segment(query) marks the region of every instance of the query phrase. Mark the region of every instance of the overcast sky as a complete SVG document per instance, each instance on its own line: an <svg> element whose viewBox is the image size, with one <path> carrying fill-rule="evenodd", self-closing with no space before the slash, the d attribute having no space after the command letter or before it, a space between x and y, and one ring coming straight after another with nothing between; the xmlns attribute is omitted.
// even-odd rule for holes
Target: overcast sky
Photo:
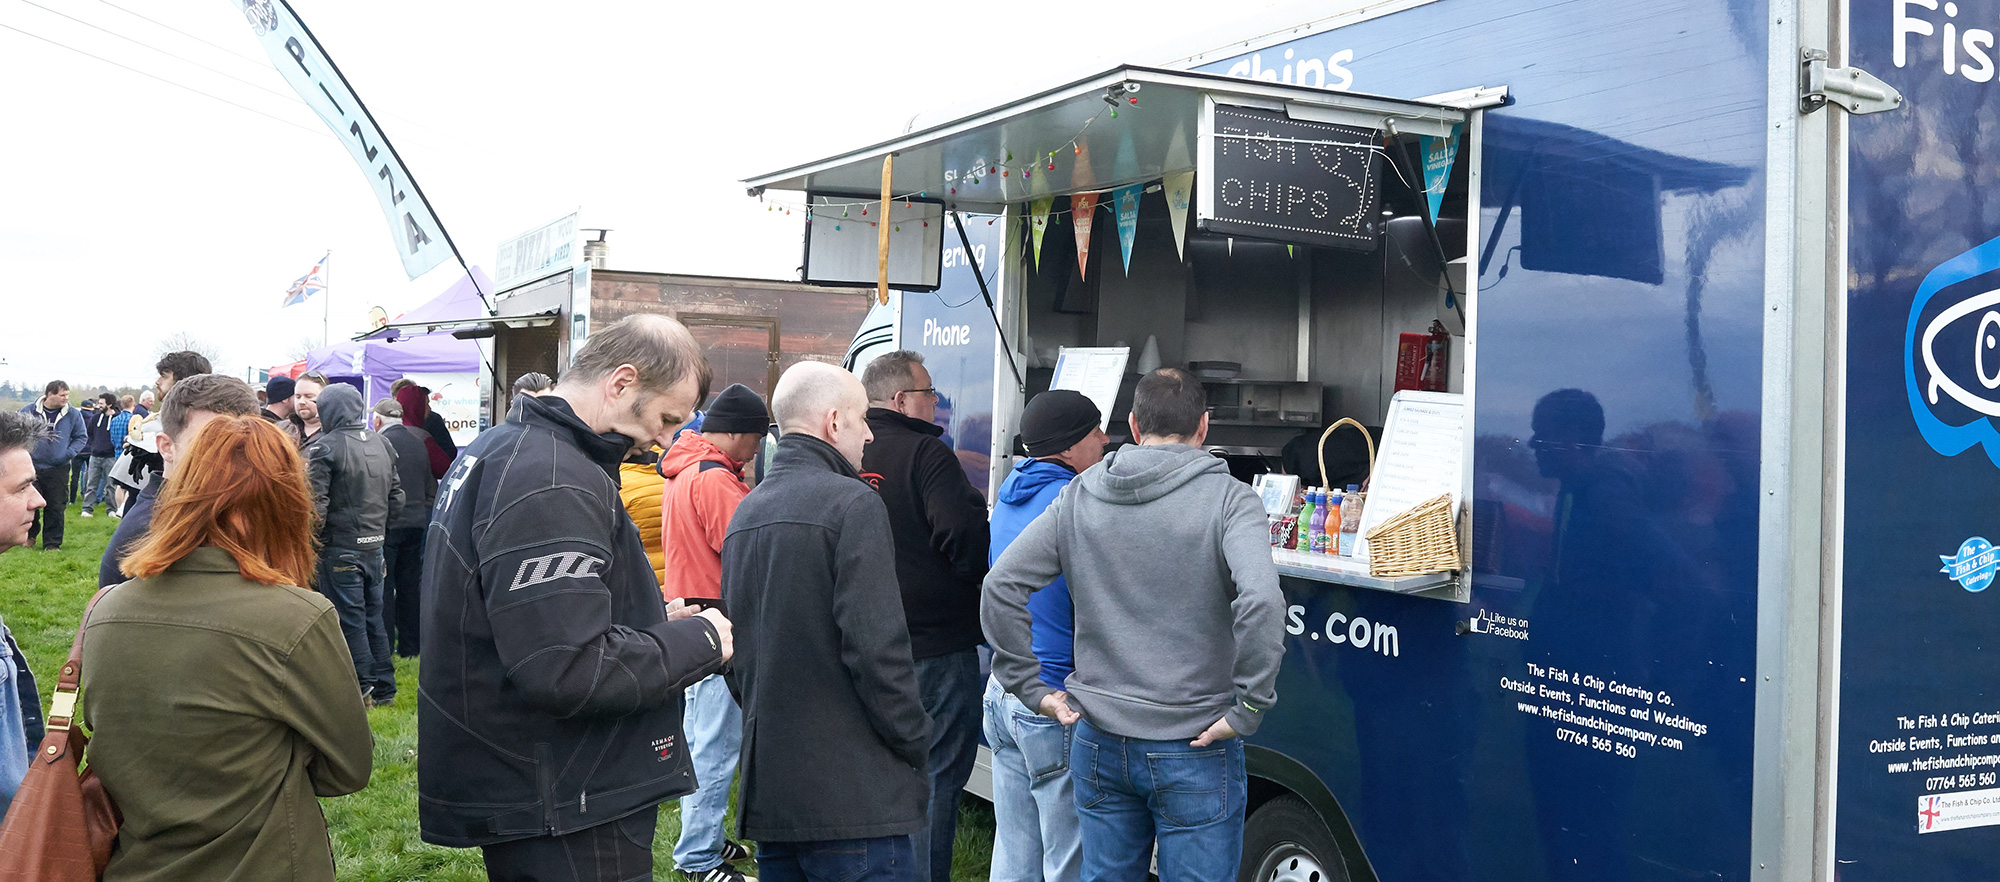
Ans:
<svg viewBox="0 0 2000 882"><path fill-rule="evenodd" d="M991 5L927 2L539 3L293 0L293 8L324 45L395 144L468 262L491 269L498 242L582 207L582 226L611 228L612 269L791 278L799 259L801 217L766 211L745 194L740 179L892 136L916 113L1016 95L1125 62L1157 64L1223 34L1212 0ZM218 373L279 364L322 331L321 299L283 309L282 292L329 249L332 338L357 334L373 305L395 315L444 291L461 271L451 262L412 282L405 277L373 194L349 155L276 73L232 0L0 0L0 117L8 121L0 147L0 378L36 384L57 376L79 385L149 382L160 341L187 332L219 349ZM1269 15L1277 0L1229 3L1227 16ZM1352 3L1315 3L1317 15Z"/></svg>

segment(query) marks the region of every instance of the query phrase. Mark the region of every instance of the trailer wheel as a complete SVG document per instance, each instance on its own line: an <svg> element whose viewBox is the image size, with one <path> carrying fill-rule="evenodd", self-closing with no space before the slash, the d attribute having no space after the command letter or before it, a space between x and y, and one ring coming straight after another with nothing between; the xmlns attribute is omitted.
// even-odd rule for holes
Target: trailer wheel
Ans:
<svg viewBox="0 0 2000 882"><path fill-rule="evenodd" d="M1330 833L1315 812L1298 796L1286 795L1269 801L1252 814L1246 821L1243 858L1237 882L1348 882L1344 861Z"/></svg>

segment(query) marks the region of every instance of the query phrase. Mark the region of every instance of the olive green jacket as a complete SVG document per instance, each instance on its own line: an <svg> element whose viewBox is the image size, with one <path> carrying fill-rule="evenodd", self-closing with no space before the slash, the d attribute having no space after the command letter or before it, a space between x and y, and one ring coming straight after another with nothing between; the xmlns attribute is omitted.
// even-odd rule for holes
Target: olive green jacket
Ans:
<svg viewBox="0 0 2000 882"><path fill-rule="evenodd" d="M128 880L333 880L335 873L325 821L315 797L343 795L365 787L371 770L372 738L338 619L328 599L306 589L253 583L240 576L234 559L220 549L203 546L157 577L121 583L100 600L86 625L80 707L93 735L85 756L125 818L105 880Z"/></svg>

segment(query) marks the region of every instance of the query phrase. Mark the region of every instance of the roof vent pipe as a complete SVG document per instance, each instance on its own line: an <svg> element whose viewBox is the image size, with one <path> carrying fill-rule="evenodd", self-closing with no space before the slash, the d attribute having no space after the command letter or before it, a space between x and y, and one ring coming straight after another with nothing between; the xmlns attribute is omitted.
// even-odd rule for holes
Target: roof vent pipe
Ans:
<svg viewBox="0 0 2000 882"><path fill-rule="evenodd" d="M588 240L584 243L583 250L584 258L592 269L597 270L606 269L609 251L607 239L610 229L586 228L585 232L592 232L598 234L593 238Z"/></svg>

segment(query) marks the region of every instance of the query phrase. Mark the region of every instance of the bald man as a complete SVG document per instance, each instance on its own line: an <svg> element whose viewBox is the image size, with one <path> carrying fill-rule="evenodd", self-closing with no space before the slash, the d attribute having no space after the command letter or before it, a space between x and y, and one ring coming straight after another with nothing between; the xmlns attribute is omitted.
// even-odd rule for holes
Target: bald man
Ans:
<svg viewBox="0 0 2000 882"><path fill-rule="evenodd" d="M759 878L770 882L843 879L909 882L914 857L911 836L927 824L929 718L922 707L895 568L886 506L859 476L862 450L872 437L866 420L867 398L857 378L829 365L802 361L782 375L771 400L782 434L768 474L737 508L722 549L722 595L736 629L736 658L728 679L744 713L742 789L739 798L739 836L758 842ZM865 869L847 876L856 852L865 854Z"/></svg>

